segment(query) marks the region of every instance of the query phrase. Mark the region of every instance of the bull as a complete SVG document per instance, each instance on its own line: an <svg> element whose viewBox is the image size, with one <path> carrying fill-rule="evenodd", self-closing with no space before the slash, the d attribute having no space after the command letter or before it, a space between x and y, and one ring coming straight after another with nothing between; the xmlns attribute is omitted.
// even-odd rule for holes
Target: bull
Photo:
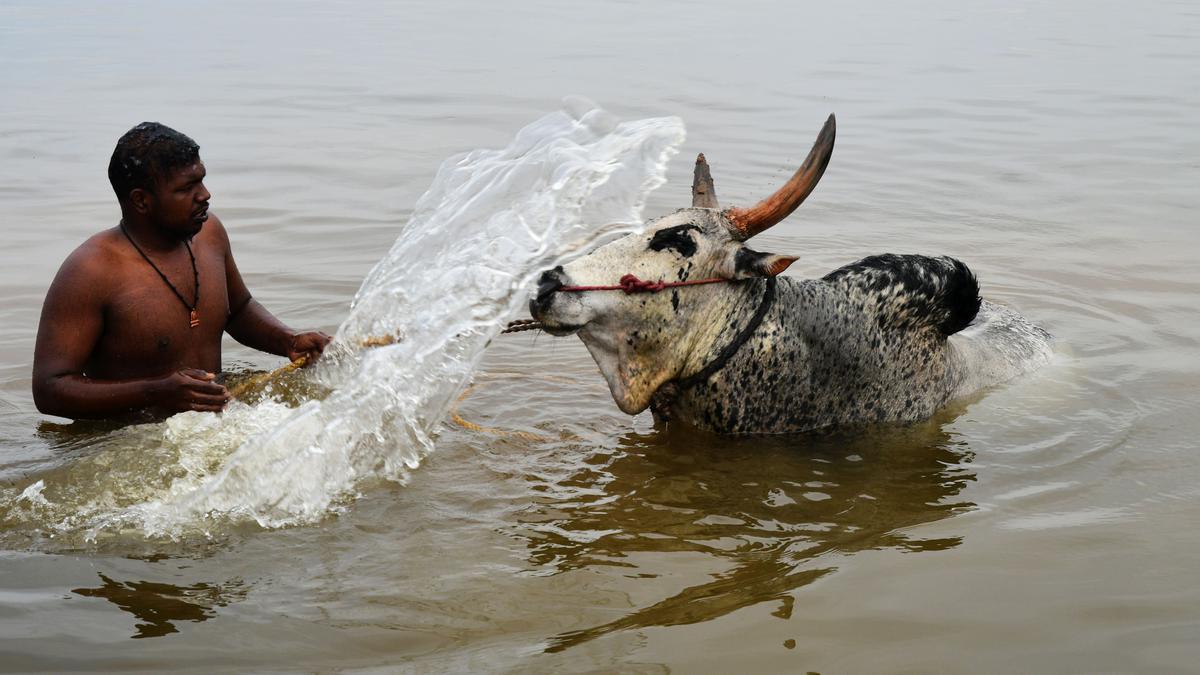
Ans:
<svg viewBox="0 0 1200 675"><path fill-rule="evenodd" d="M533 317L552 336L578 334L600 369L620 410L631 415L651 408L657 421L673 420L716 433L784 433L877 422L908 422L925 418L950 401L1029 372L1050 359L1052 337L1010 308L982 300L975 275L956 258L885 254L868 257L812 280L780 276L798 257L752 250L745 242L789 216L814 189L829 163L836 134L835 117L830 115L803 164L780 190L751 208L719 209L710 169L702 154L696 159L692 206L648 223L644 231L615 240L570 263L544 272L529 307Z"/></svg>

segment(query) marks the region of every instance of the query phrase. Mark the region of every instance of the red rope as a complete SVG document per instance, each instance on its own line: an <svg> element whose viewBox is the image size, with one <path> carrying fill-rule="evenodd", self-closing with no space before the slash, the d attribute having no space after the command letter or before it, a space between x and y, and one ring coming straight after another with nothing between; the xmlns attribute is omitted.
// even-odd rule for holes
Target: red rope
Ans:
<svg viewBox="0 0 1200 675"><path fill-rule="evenodd" d="M725 282L729 279L719 278L711 278L678 282L650 281L641 280L632 274L626 274L619 279L618 285L580 286L564 286L556 290L563 292L583 292L620 290L628 294L641 292L656 293L668 288Z"/></svg>

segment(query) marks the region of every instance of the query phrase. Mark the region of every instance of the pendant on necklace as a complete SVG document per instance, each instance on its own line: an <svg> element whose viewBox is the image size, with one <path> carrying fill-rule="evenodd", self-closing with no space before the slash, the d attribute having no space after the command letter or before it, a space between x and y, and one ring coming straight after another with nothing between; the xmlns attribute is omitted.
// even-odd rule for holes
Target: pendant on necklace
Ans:
<svg viewBox="0 0 1200 675"><path fill-rule="evenodd" d="M197 310L193 309L190 312L190 327L194 329L199 326L199 320Z"/></svg>

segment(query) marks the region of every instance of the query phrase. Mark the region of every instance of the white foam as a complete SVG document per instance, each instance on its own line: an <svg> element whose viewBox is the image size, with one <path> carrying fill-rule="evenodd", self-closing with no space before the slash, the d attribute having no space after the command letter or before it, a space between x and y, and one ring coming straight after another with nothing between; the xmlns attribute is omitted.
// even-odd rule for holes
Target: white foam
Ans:
<svg viewBox="0 0 1200 675"><path fill-rule="evenodd" d="M24 489L18 497L17 502L25 502L32 506L48 506L50 505L46 498L42 494L45 488L44 480L39 480Z"/></svg>

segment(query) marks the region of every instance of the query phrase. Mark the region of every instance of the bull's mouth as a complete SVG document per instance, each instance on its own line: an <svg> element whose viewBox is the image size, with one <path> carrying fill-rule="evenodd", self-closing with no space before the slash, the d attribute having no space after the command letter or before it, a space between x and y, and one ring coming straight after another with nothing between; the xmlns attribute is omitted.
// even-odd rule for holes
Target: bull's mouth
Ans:
<svg viewBox="0 0 1200 675"><path fill-rule="evenodd" d="M557 337L565 337L576 333L584 328L584 324L573 325L569 324L556 324L543 319L541 321L541 327L543 331Z"/></svg>
<svg viewBox="0 0 1200 675"><path fill-rule="evenodd" d="M584 327L585 323L562 323L548 315L556 313L552 309L555 293L562 285L559 280L553 279L551 284L543 280L537 296L530 301L529 308L530 314L535 321L539 322L541 330L557 337L567 336L576 333Z"/></svg>

